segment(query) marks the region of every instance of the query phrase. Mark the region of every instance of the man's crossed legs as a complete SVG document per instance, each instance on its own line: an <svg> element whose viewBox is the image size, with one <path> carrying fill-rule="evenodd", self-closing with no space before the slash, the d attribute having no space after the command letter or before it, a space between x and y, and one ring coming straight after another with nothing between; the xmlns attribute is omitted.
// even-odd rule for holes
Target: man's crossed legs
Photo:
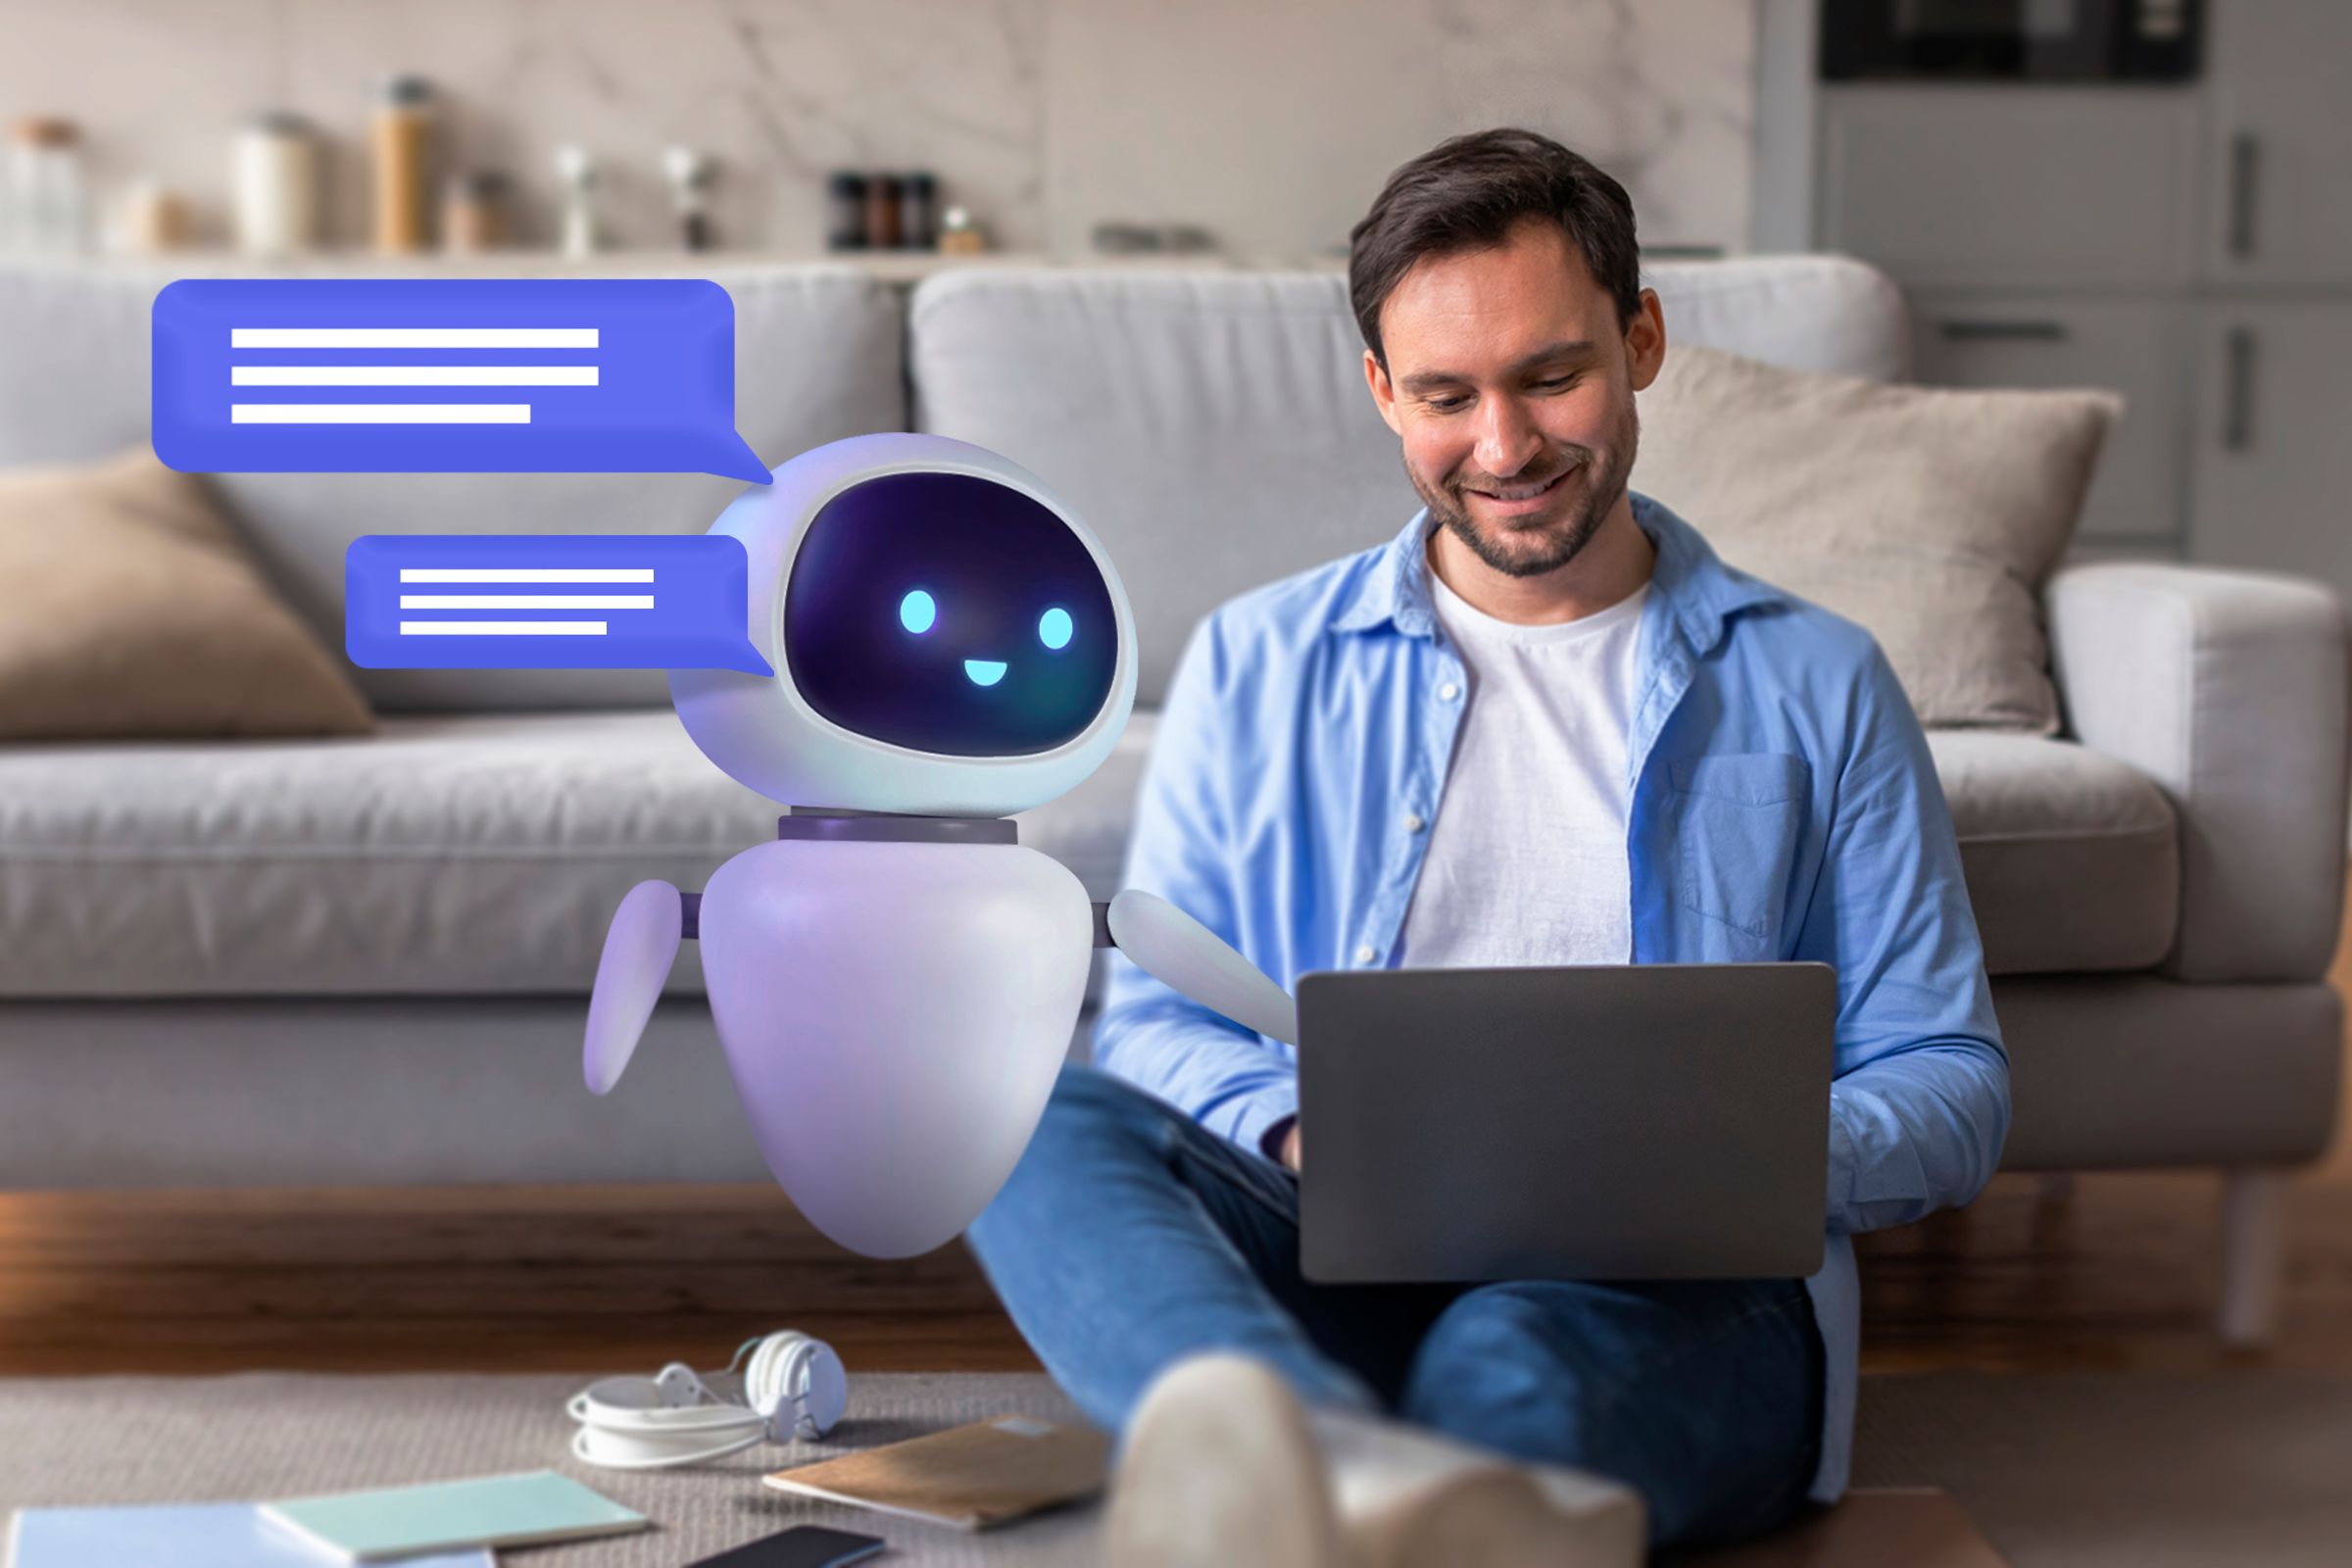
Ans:
<svg viewBox="0 0 2352 1568"><path fill-rule="evenodd" d="M1518 1457L1609 1475L1643 1494L1653 1545L1737 1540L1771 1528L1801 1511L1818 1460L1824 1356L1807 1293L1799 1280L1608 1284L1532 1281L1476 1286L1316 1286L1299 1277L1297 1180L1284 1168L1208 1132L1169 1104L1092 1067L1066 1068L1033 1141L1003 1193L967 1233L971 1246L1016 1325L1054 1377L1092 1421L1119 1433L1152 1378L1185 1356L1211 1348L1244 1352L1269 1363L1306 1401L1389 1415Z"/></svg>

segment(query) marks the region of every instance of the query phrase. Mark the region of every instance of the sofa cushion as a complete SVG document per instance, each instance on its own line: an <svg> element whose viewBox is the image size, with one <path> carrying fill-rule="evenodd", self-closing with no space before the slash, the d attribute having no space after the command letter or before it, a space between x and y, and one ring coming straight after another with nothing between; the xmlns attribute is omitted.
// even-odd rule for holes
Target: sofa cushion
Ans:
<svg viewBox="0 0 2352 1568"><path fill-rule="evenodd" d="M347 741L35 745L0 748L0 997L213 995L579 993L589 990L612 910L635 882L662 877L693 892L733 853L773 837L780 808L731 781L697 752L669 710L386 716L374 738ZM1102 899L1114 892L1125 826L1152 725L1137 723L1108 761L1073 793L1021 820L1021 840L1064 861ZM702 989L697 949L683 948L672 990Z"/></svg>
<svg viewBox="0 0 2352 1568"><path fill-rule="evenodd" d="M368 733L373 718L337 654L331 653L275 598L198 479L166 468L143 444L103 465L0 470L0 741L138 737L343 735Z"/></svg>
<svg viewBox="0 0 2352 1568"><path fill-rule="evenodd" d="M1796 371L1702 347L1670 348L1659 375L1639 397L1642 436L1633 483L1696 524L1727 562L1862 623L1878 637L1923 723L2056 733L2060 721L2040 606L2041 589L2072 535L2106 431L2121 403L2107 391L1888 386L1854 377Z"/></svg>
<svg viewBox="0 0 2352 1568"><path fill-rule="evenodd" d="M1361 371L1362 341L1348 306L1345 274L1046 269L973 270L936 273L915 288L907 319L917 428L990 447L1033 470L1088 520L1117 564L1135 604L1140 659L1139 703L1157 704L1190 628L1216 604L1249 588L1387 540L1420 505L1402 469L1397 440L1377 415ZM1701 343L1804 369L1882 378L1904 370L1909 337L1899 294L1882 273L1840 257L1800 257L1654 265L1644 277L1661 295L1671 342Z"/></svg>
<svg viewBox="0 0 2352 1568"><path fill-rule="evenodd" d="M2123 761L2069 741L1985 731L1930 730L1927 737L1959 841L1966 880L1990 973L2141 969L2161 961L2174 941L2179 921L2180 866L2177 815L2155 782Z"/></svg>
<svg viewBox="0 0 2352 1568"><path fill-rule="evenodd" d="M253 474L218 475L218 492L278 588L329 647L343 647L341 601L345 551L355 536L381 533L675 533L704 531L744 486L738 481L697 474ZM737 427L771 467L818 444L857 434L906 428L903 311L899 291L844 264L714 268L696 273L721 282L735 302ZM148 434L148 318L155 293L187 264L132 264L94 269L0 268L0 466L88 461L145 442ZM358 684L379 711L513 710L667 704L660 670L359 670Z"/></svg>

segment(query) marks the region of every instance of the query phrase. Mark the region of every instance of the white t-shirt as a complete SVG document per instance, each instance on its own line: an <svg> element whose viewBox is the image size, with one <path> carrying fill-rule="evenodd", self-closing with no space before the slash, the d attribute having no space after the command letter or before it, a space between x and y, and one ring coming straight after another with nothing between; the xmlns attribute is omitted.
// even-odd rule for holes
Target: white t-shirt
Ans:
<svg viewBox="0 0 2352 1568"><path fill-rule="evenodd" d="M1549 965L1631 962L1630 881L1626 850L1627 754L1640 621L1648 584L1604 610L1562 624L1519 625L1482 613L1430 573L1438 620L1469 669L1469 696L1438 814L1402 930L1398 962L1420 967Z"/></svg>

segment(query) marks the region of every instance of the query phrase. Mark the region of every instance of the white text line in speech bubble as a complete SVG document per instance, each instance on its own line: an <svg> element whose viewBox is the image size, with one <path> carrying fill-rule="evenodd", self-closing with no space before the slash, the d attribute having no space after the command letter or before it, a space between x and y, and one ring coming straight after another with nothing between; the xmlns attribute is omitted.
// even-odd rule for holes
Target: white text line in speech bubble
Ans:
<svg viewBox="0 0 2352 1568"><path fill-rule="evenodd" d="M482 635L505 636L560 635L606 635L607 623L603 621L404 621L399 622L399 635Z"/></svg>
<svg viewBox="0 0 2352 1568"><path fill-rule="evenodd" d="M530 420L530 404L230 404L232 424L527 424Z"/></svg>
<svg viewBox="0 0 2352 1568"><path fill-rule="evenodd" d="M654 595L510 595L488 594L401 594L397 608L401 610L650 610L657 604Z"/></svg>
<svg viewBox="0 0 2352 1568"><path fill-rule="evenodd" d="M600 385L597 366L239 366L231 367L232 386L552 386L594 387Z"/></svg>
<svg viewBox="0 0 2352 1568"><path fill-rule="evenodd" d="M653 567L403 567L398 570L400 582L471 583L652 583L655 579Z"/></svg>
<svg viewBox="0 0 2352 1568"><path fill-rule="evenodd" d="M278 349L464 348L476 349L591 349L599 347L599 328L591 327L231 327L230 348Z"/></svg>

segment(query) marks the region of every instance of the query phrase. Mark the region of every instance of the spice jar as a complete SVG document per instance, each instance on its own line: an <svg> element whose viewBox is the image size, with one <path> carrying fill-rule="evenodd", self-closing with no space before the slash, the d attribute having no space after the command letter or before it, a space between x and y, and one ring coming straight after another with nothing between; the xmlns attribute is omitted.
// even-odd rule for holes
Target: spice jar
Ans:
<svg viewBox="0 0 2352 1568"><path fill-rule="evenodd" d="M917 171L906 173L901 183L899 243L905 248L923 251L933 250L937 243L937 181L929 172Z"/></svg>
<svg viewBox="0 0 2352 1568"><path fill-rule="evenodd" d="M875 173L868 176L866 208L866 244L876 249L895 249L900 242L900 181L894 174Z"/></svg>
<svg viewBox="0 0 2352 1568"><path fill-rule="evenodd" d="M867 182L862 174L848 171L836 171L827 179L827 246L834 250L857 250L867 246Z"/></svg>

